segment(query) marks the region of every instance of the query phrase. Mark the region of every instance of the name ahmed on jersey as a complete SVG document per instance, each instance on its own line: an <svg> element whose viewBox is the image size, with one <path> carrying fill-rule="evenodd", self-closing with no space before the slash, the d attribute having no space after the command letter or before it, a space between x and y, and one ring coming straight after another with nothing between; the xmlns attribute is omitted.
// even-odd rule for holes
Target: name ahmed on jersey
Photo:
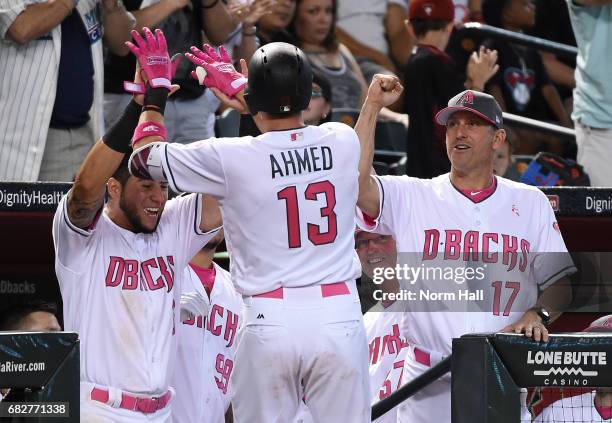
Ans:
<svg viewBox="0 0 612 423"><path fill-rule="evenodd" d="M299 175L305 173L310 173L325 170L330 170L333 166L332 150L329 146L323 145L321 146L314 146L287 150L277 153L269 155L270 159L271 173L272 179L280 177ZM299 141L303 136L303 132L296 132L291 134L291 141Z"/></svg>

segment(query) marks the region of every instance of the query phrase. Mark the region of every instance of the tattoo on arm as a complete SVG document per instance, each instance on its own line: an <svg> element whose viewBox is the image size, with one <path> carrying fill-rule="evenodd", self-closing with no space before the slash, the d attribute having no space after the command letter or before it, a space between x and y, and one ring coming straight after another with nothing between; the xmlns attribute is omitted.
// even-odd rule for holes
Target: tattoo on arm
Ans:
<svg viewBox="0 0 612 423"><path fill-rule="evenodd" d="M80 198L76 193L71 193L68 199L68 203L67 207L68 211L68 216L72 224L82 229L86 229L90 226L104 202L103 196L90 201Z"/></svg>

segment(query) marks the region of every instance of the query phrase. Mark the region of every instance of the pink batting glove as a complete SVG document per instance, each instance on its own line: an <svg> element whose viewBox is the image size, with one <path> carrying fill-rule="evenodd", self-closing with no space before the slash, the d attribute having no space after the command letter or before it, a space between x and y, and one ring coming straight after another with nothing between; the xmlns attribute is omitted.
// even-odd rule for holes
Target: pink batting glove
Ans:
<svg viewBox="0 0 612 423"><path fill-rule="evenodd" d="M128 81L124 81L124 91L134 94L145 94L146 88L145 83L137 83ZM180 53L176 53L178 54L173 55L171 59L171 79L173 79L176 73L178 67L183 57Z"/></svg>
<svg viewBox="0 0 612 423"><path fill-rule="evenodd" d="M170 91L173 65L170 59L165 38L161 29L155 29L155 36L148 27L143 28L146 40L136 31L132 29L131 34L137 46L130 42L126 42L127 46L136 57L148 80L149 85L154 88L163 87Z"/></svg>
<svg viewBox="0 0 612 423"><path fill-rule="evenodd" d="M236 71L232 64L229 56L222 45L219 49L219 55L209 44L204 44L205 53L194 46L190 47L193 54L187 53L184 55L193 63L204 68L206 72L206 76L203 81L204 85L210 88L216 88L228 96L232 97L243 89L247 82L247 79L240 72ZM197 79L197 75L193 71L192 76Z"/></svg>

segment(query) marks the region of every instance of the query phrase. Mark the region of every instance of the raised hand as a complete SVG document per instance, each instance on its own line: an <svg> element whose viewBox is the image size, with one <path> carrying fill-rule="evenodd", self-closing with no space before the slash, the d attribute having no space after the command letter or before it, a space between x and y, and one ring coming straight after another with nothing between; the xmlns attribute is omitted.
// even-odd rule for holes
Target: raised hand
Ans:
<svg viewBox="0 0 612 423"><path fill-rule="evenodd" d="M189 61L205 69L205 78L200 82L209 88L215 88L227 96L232 97L242 91L247 82L247 78L241 73L236 71L231 63L231 59L222 45L219 49L219 55L209 44L204 44L204 48L205 52L194 46L190 47L193 54L187 52L185 55ZM193 72L192 76L199 80L197 72Z"/></svg>
<svg viewBox="0 0 612 423"><path fill-rule="evenodd" d="M161 29L156 29L154 35L150 29L145 27L143 31L145 35L144 39L135 29L131 33L136 45L131 42L126 42L127 46L137 58L139 64L146 76L147 81L150 86L154 88L163 87L170 91L172 89L171 80L180 59L175 56L172 61L169 56L165 38Z"/></svg>
<svg viewBox="0 0 612 423"><path fill-rule="evenodd" d="M373 77L367 93L366 102L376 105L381 108L391 105L398 100L403 90L403 87L399 80L396 76L392 75L375 74Z"/></svg>
<svg viewBox="0 0 612 423"><path fill-rule="evenodd" d="M482 45L477 53L475 50L470 57L467 67L467 77L469 82L471 82L471 88L478 90L483 90L485 85L488 81L499 69L499 65L497 64L498 54L496 50L491 50L487 49Z"/></svg>

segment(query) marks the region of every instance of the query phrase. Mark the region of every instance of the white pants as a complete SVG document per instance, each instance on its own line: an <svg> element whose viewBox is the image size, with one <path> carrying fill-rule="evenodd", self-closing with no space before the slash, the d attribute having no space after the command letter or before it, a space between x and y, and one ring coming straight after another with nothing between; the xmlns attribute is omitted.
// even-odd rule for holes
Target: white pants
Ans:
<svg viewBox="0 0 612 423"><path fill-rule="evenodd" d="M219 101L209 89L201 97L191 100L169 100L166 104L164 120L167 131L167 142L188 143L209 138L214 136L215 112L219 105ZM132 94L116 94L104 93L104 115L105 125L107 129L118 119L131 99Z"/></svg>
<svg viewBox="0 0 612 423"><path fill-rule="evenodd" d="M38 180L43 181L53 181L72 182L84 159L87 154L96 141L94 137L93 123L91 119L89 122L82 127L71 129L59 129L49 128L41 165L39 173Z"/></svg>
<svg viewBox="0 0 612 423"><path fill-rule="evenodd" d="M172 423L171 408L173 399L171 399L169 404L165 407L153 413L147 414L137 411L133 411L120 408L116 408L90 398L91 392L93 385L89 383L83 382L80 385L80 423L87 423Z"/></svg>
<svg viewBox="0 0 612 423"><path fill-rule="evenodd" d="M612 187L612 167L610 164L610 157L612 157L612 129L599 129L591 128L576 122L575 128L577 147L577 162L583 166L585 171L590 176L591 186L598 187Z"/></svg>
<svg viewBox="0 0 612 423"><path fill-rule="evenodd" d="M320 286L284 289L284 299L245 297L245 322L237 349L232 381L235 393L232 402L235 423L288 423L310 417L314 423L340 422L361 423L370 422L370 398L368 364L368 347L356 288L354 281L349 284L350 294L322 298ZM298 411L303 401L309 412Z"/></svg>

